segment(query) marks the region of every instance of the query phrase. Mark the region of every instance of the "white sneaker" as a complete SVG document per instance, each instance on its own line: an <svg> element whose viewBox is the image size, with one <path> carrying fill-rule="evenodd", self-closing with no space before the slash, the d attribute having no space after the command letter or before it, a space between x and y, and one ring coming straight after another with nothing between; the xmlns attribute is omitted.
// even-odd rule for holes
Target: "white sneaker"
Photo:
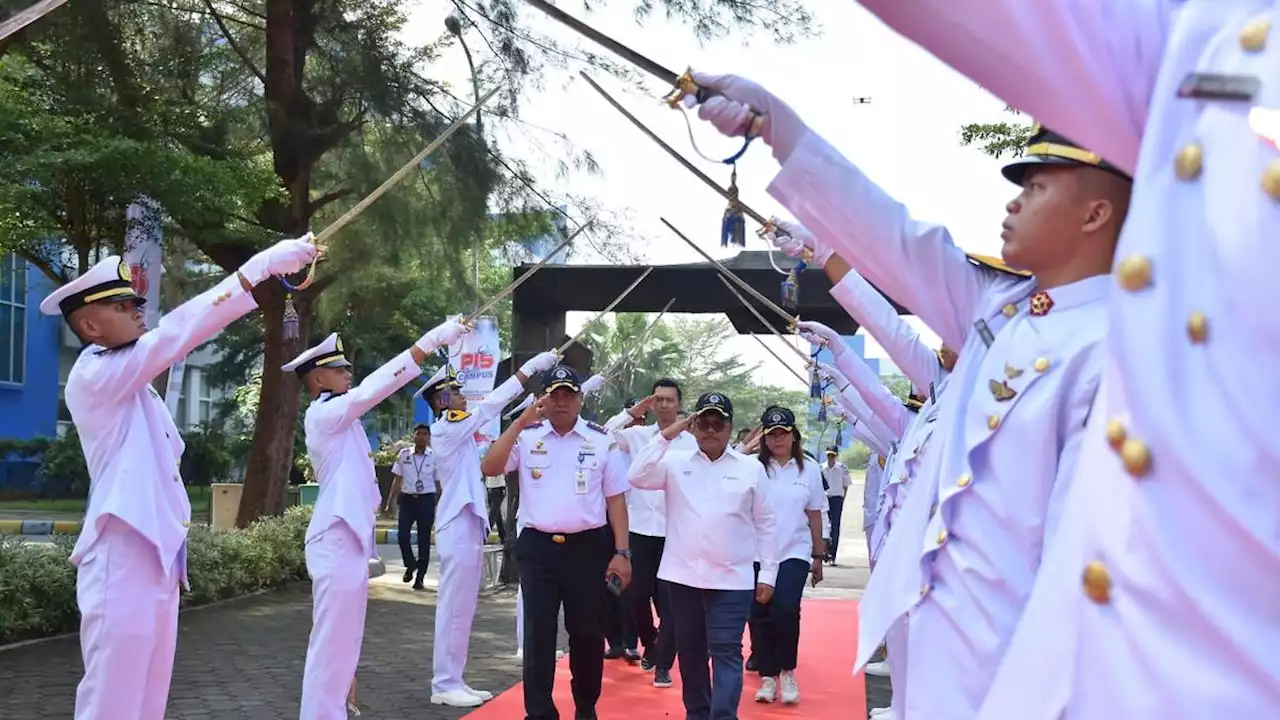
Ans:
<svg viewBox="0 0 1280 720"><path fill-rule="evenodd" d="M868 663L864 668L864 674L877 677L890 677L890 669L886 661L880 661L878 662Z"/></svg>
<svg viewBox="0 0 1280 720"><path fill-rule="evenodd" d="M780 677L781 697L780 697L782 704L789 705L793 705L798 703L800 699L800 693L792 671L783 670Z"/></svg>
<svg viewBox="0 0 1280 720"><path fill-rule="evenodd" d="M774 702L777 692L777 682L775 678L771 677L765 677L762 681L762 685L755 695L755 701L759 703L770 703Z"/></svg>
<svg viewBox="0 0 1280 720"><path fill-rule="evenodd" d="M869 714L869 720L894 720L896 716L892 708L890 707L872 709Z"/></svg>
<svg viewBox="0 0 1280 720"><path fill-rule="evenodd" d="M476 689L464 684L463 689L466 693L473 695L483 701L487 701L493 699L494 695L490 692Z"/></svg>
<svg viewBox="0 0 1280 720"><path fill-rule="evenodd" d="M434 693L431 695L430 702L436 705L443 705L455 707L476 707L482 705L483 701L478 697L469 693L464 690L453 690L442 693Z"/></svg>

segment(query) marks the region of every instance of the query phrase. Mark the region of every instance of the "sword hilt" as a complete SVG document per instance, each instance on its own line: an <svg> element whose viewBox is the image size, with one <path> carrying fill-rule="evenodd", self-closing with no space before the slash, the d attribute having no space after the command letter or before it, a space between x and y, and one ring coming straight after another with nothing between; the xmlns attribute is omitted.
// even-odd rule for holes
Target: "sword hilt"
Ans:
<svg viewBox="0 0 1280 720"><path fill-rule="evenodd" d="M720 96L718 92L698 85L692 78L692 72L691 67L677 78L674 89L663 99L670 107L675 108L683 101L685 97L692 96L698 104L702 104L713 97ZM764 118L763 114L752 108L752 115L744 136L748 138L755 138L761 135Z"/></svg>

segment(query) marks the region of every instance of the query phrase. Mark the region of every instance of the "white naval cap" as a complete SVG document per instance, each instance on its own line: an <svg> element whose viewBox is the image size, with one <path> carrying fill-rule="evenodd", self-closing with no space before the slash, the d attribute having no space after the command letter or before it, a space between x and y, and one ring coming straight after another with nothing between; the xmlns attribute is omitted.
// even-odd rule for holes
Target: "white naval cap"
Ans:
<svg viewBox="0 0 1280 720"><path fill-rule="evenodd" d="M67 315L91 303L131 300L142 306L146 300L133 290L130 266L119 256L110 256L96 264L82 275L58 288L42 301L39 308L44 315Z"/></svg>
<svg viewBox="0 0 1280 720"><path fill-rule="evenodd" d="M452 389L459 389L463 386L457 379L451 365L446 363L415 393L415 397L423 396L434 392L439 389L443 389L446 385Z"/></svg>
<svg viewBox="0 0 1280 720"><path fill-rule="evenodd" d="M299 376L303 376L318 367L349 367L350 364L345 357L342 343L337 333L331 333L326 339L305 351L281 368L285 372L296 372Z"/></svg>

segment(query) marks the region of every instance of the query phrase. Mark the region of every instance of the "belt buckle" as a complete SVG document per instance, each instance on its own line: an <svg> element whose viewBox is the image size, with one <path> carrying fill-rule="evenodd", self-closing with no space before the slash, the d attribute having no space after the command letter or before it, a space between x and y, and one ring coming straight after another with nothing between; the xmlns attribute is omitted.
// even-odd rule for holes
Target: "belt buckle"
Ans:
<svg viewBox="0 0 1280 720"><path fill-rule="evenodd" d="M551 537L553 542L557 544L563 544L567 541L565 535L561 534L553 534Z"/></svg>

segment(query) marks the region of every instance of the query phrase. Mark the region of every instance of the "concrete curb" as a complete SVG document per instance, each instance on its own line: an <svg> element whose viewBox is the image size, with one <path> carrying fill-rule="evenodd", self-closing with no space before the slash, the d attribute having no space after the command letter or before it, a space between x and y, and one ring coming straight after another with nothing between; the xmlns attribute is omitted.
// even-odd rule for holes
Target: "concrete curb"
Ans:
<svg viewBox="0 0 1280 720"><path fill-rule="evenodd" d="M0 520L0 535L75 535L81 533L82 522L26 519L24 520ZM398 530L394 528L378 528L375 532L376 544L398 545L399 537ZM486 542L493 544L497 542L498 536L491 532ZM410 543L417 544L418 532L412 531L410 535ZM432 542L435 543L435 533L432 532Z"/></svg>

